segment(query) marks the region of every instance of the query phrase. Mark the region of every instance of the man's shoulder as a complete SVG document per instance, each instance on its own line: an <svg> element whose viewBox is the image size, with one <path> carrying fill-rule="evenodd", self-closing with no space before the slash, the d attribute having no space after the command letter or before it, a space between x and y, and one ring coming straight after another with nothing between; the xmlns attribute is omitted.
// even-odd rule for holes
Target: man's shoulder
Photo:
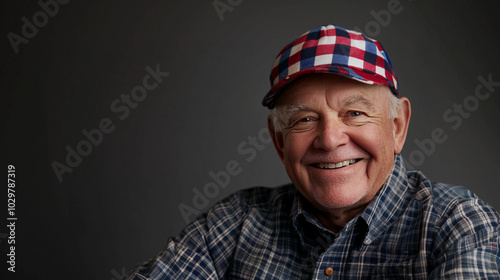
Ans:
<svg viewBox="0 0 500 280"><path fill-rule="evenodd" d="M282 204L287 204L292 201L295 193L293 185L286 185L278 187L254 187L237 191L216 203L206 212L198 216L195 220L185 227L181 233L173 239L176 242L193 248L198 247L211 240L218 240L224 236L233 239L237 239L244 224L251 220L257 223L267 223L269 219L268 215L275 215L276 209L287 211L283 209L289 207ZM254 222L249 224L255 225Z"/></svg>
<svg viewBox="0 0 500 280"><path fill-rule="evenodd" d="M473 204L484 204L490 207L475 194L467 188L463 186L433 181L426 177L421 171L412 170L407 172L408 179L417 199L425 203L427 202L439 207L448 207L452 205Z"/></svg>
<svg viewBox="0 0 500 280"><path fill-rule="evenodd" d="M465 187L457 185L431 181L420 172L416 171L410 171L408 175L409 180L415 189L415 196L422 204L434 222L436 227L442 229L445 225L448 229L451 225L464 233L471 230L477 230L483 227L499 230L500 216L498 212L490 205L480 198L474 193Z"/></svg>
<svg viewBox="0 0 500 280"><path fill-rule="evenodd" d="M292 184L288 184L278 187L254 187L237 191L214 205L209 212L208 215L214 215L219 216L218 212L222 212L224 216L227 208L231 211L239 211L243 214L255 209L262 211L266 211L278 207L282 207L286 204L292 203L296 193L297 192L295 188Z"/></svg>

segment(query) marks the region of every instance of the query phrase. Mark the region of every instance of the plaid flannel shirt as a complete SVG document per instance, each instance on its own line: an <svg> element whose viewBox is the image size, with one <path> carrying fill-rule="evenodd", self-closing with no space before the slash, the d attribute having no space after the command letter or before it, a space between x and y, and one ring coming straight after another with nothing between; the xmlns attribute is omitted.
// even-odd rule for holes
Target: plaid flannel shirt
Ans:
<svg viewBox="0 0 500 280"><path fill-rule="evenodd" d="M292 185L275 188L256 188L240 191L219 202L208 213L201 216L186 228L176 237L169 240L167 248L158 255L128 274L125 279L335 279L500 279L500 216L495 210L469 191L461 187L431 182L419 171L406 171L402 159L398 154L392 174L380 191L363 212L347 223L339 233L335 234L326 229L314 215L311 207Z"/></svg>

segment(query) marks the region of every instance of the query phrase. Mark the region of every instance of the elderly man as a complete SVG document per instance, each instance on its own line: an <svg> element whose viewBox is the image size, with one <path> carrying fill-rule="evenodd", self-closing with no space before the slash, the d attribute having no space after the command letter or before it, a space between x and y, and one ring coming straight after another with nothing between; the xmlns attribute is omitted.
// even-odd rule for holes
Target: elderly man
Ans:
<svg viewBox="0 0 500 280"><path fill-rule="evenodd" d="M268 123L275 147L293 184L276 188L254 188L238 192L219 202L207 213L199 217L175 238L170 239L166 249L157 256L130 273L127 279L500 279L500 217L496 211L469 191L461 187L432 182L419 171L407 171L400 155L407 133L411 112L409 100L399 96L397 79L386 52L378 42L356 32L331 25L316 28L304 34L285 47L275 60L271 75L272 88L262 101L271 111Z"/></svg>

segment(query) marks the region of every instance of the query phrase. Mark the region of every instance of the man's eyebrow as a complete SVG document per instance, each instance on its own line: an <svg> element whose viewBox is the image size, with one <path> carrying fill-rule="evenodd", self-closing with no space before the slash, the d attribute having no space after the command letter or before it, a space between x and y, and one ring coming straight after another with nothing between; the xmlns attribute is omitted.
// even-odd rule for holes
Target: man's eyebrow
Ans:
<svg viewBox="0 0 500 280"><path fill-rule="evenodd" d="M281 108L281 115L283 119L282 121L289 122L292 117L297 113L301 111L307 110L310 108L305 104L300 104L296 105L290 105L283 108Z"/></svg>
<svg viewBox="0 0 500 280"><path fill-rule="evenodd" d="M370 109L374 108L374 103L363 96L359 95L346 99L344 103L344 106L349 106L357 103L361 103L370 108Z"/></svg>
<svg viewBox="0 0 500 280"><path fill-rule="evenodd" d="M309 107L307 105L303 104L298 104L300 105L295 105L287 106L285 109L285 113L287 116L291 116L300 111L307 110Z"/></svg>
<svg viewBox="0 0 500 280"><path fill-rule="evenodd" d="M300 104L296 105L290 105L285 107L281 109L282 111L282 116L286 118L287 122L288 121L297 113L301 111L306 111L312 109L306 104ZM344 101L343 104L345 106L349 106L358 103L360 103L371 109L375 108L373 102L361 95L357 95L352 97L351 97Z"/></svg>

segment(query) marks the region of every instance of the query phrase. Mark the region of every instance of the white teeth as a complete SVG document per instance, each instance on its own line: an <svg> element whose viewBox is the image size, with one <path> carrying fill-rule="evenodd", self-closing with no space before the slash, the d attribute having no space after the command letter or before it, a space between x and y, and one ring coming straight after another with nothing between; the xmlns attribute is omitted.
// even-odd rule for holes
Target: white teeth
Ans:
<svg viewBox="0 0 500 280"><path fill-rule="evenodd" d="M348 160L337 163L321 163L317 164L318 167L322 169L334 169L344 167L351 164L355 163L357 161L354 159L350 159L352 160Z"/></svg>

